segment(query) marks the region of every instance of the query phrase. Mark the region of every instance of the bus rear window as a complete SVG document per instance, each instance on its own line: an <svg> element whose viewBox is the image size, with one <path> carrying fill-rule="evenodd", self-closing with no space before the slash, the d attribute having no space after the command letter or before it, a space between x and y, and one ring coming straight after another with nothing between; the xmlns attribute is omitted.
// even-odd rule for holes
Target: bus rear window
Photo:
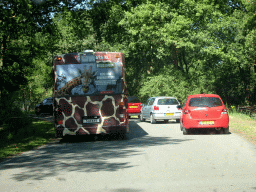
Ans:
<svg viewBox="0 0 256 192"><path fill-rule="evenodd" d="M69 95L73 96L74 95L90 95L107 94L105 93L112 94L119 94L122 92L121 63L101 63L100 65L95 63L88 63L86 64L76 64L58 65L56 66L57 76L57 81L56 86L57 96Z"/></svg>

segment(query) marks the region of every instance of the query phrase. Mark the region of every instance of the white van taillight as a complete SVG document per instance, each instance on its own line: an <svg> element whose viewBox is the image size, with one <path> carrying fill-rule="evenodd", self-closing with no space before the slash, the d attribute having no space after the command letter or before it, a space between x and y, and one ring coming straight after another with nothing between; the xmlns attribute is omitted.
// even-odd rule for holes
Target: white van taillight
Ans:
<svg viewBox="0 0 256 192"><path fill-rule="evenodd" d="M221 114L228 114L227 109L223 109Z"/></svg>
<svg viewBox="0 0 256 192"><path fill-rule="evenodd" d="M154 106L154 110L159 110L159 106Z"/></svg>
<svg viewBox="0 0 256 192"><path fill-rule="evenodd" d="M120 122L124 122L124 118L125 116L124 111L125 113L124 104L123 102L119 102L119 112Z"/></svg>

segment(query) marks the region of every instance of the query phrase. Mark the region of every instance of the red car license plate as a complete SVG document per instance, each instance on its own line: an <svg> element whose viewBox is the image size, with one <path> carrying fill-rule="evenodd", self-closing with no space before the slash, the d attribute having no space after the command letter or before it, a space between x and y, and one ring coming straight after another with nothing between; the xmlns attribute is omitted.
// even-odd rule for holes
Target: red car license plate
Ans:
<svg viewBox="0 0 256 192"><path fill-rule="evenodd" d="M214 125L214 121L199 121L199 125Z"/></svg>

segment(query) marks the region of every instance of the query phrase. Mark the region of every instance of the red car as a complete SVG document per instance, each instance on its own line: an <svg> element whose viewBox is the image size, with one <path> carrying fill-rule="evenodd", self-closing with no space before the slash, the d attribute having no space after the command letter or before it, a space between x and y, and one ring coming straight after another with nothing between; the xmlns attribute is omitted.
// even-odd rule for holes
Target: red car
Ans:
<svg viewBox="0 0 256 192"><path fill-rule="evenodd" d="M194 95L189 95L184 106L183 105L181 119L180 123L180 127L183 132L184 135L189 134L192 129L213 128L220 132L223 130L225 134L229 134L229 118L227 110L222 100L219 95L213 94L198 94Z"/></svg>
<svg viewBox="0 0 256 192"><path fill-rule="evenodd" d="M128 112L129 118L132 116L137 116L139 117L141 113L142 104L140 100L139 101L138 97L134 96L128 96Z"/></svg>

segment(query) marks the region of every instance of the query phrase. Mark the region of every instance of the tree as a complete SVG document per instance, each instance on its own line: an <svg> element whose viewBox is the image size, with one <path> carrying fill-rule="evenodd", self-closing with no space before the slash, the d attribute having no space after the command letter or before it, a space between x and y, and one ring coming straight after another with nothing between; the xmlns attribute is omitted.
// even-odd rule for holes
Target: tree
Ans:
<svg viewBox="0 0 256 192"><path fill-rule="evenodd" d="M12 98L21 87L27 85L29 79L27 78L31 73L30 67L33 67L33 59L42 56L42 52L49 48L47 46L42 50L40 46L41 42L36 41L36 34L41 33L45 34L54 32L54 29L50 22L50 7L58 4L57 0L38 4L32 1L26 0L21 1L15 0L11 1L1 1L0 6L0 29L1 27L0 36L0 44L1 48L0 61L0 101L1 108L8 111L12 106L13 102ZM5 111L2 111L0 118L4 118Z"/></svg>

